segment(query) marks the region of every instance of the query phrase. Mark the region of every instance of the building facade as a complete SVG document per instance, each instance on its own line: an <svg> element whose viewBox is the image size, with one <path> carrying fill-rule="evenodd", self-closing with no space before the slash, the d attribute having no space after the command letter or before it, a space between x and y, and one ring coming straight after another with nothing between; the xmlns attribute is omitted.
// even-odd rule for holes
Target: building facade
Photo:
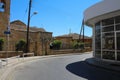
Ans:
<svg viewBox="0 0 120 80"><path fill-rule="evenodd" d="M78 41L82 42L83 40L83 39L79 39L80 35L76 33L73 33L69 34L58 36L55 37L55 40L60 40L62 42L62 46L60 46L64 49L72 49L73 47L73 43L76 42L80 42ZM84 36L84 39L85 47L93 48L92 47L92 38L87 36ZM82 34L81 36L83 37Z"/></svg>
<svg viewBox="0 0 120 80"><path fill-rule="evenodd" d="M30 30L29 41L29 50L30 52L34 52L36 56L37 54L38 56L41 55L45 55L49 53L50 52L49 45L52 39L52 32L46 32L43 28L31 27L30 28L29 32ZM11 32L9 40L9 50L11 51L15 51L15 49L16 47L15 48L16 43L20 41L21 40L25 40L26 42L26 29L27 29L26 27L27 25L21 21L19 20L15 20L17 21L14 21L10 23L11 31Z"/></svg>
<svg viewBox="0 0 120 80"><path fill-rule="evenodd" d="M120 62L120 40L119 42L120 38L120 4L119 6L120 0L104 0L94 5L87 9L84 13L84 20L85 24L92 27L93 29L93 47L94 57L98 59L104 60L112 62Z"/></svg>
<svg viewBox="0 0 120 80"><path fill-rule="evenodd" d="M4 33L7 29L8 25L9 26L10 12L10 0L0 0L0 37L1 37L5 38L5 34Z"/></svg>
<svg viewBox="0 0 120 80"><path fill-rule="evenodd" d="M14 21L10 23L10 1L12 0L0 0L0 39L4 39L4 42L2 51L0 51L0 57L3 57L15 56L16 46L16 44L21 40L25 40L26 42L26 33L27 27L26 29L26 24L19 20ZM30 52L34 52L36 56L37 55L44 55L49 53L50 52L49 45L49 44L52 39L52 32L47 32L43 29L42 28L30 27L29 48ZM11 54L11 51L15 51L13 52ZM7 35L8 34L10 35ZM6 53L7 51L7 54ZM10 52L10 55L9 53ZM9 54L9 56L8 55Z"/></svg>

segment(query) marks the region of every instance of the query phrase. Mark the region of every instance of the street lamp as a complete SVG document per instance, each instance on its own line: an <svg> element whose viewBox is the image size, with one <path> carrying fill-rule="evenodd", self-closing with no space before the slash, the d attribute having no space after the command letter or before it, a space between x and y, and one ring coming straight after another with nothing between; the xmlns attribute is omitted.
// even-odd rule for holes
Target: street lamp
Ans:
<svg viewBox="0 0 120 80"><path fill-rule="evenodd" d="M37 14L39 12L33 12L33 13L30 17L31 19L32 16Z"/></svg>
<svg viewBox="0 0 120 80"><path fill-rule="evenodd" d="M30 20L32 16L37 14L37 12L34 12L31 16L31 10L32 4L32 0L29 1L29 6L28 17L27 30L26 43L26 53L30 52L29 51L29 30L30 24Z"/></svg>

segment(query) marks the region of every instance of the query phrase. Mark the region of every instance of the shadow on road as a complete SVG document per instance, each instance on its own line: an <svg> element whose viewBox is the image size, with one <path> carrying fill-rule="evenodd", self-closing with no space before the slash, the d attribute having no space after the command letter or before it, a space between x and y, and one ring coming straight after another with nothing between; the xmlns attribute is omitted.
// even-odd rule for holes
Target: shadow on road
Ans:
<svg viewBox="0 0 120 80"><path fill-rule="evenodd" d="M72 73L80 77L87 78L85 79L92 80L120 80L120 73L118 72L109 71L101 68L98 68L92 65L87 64L85 61L79 61L81 62L77 62L69 64L66 66L66 69Z"/></svg>

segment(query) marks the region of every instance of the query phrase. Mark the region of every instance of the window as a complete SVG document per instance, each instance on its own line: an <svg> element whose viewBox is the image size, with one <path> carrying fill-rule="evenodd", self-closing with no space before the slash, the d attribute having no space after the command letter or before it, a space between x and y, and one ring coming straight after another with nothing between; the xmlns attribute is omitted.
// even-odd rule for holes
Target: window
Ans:
<svg viewBox="0 0 120 80"><path fill-rule="evenodd" d="M116 34L117 46L117 50L120 50L120 32Z"/></svg>
<svg viewBox="0 0 120 80"><path fill-rule="evenodd" d="M116 16L118 17L115 17L115 22L116 24L120 23L120 16Z"/></svg>
<svg viewBox="0 0 120 80"><path fill-rule="evenodd" d="M119 24L114 27L116 27L116 31L120 30L120 24Z"/></svg>
<svg viewBox="0 0 120 80"><path fill-rule="evenodd" d="M4 6L5 6L3 2L0 2L0 12L4 12L5 11Z"/></svg>
<svg viewBox="0 0 120 80"><path fill-rule="evenodd" d="M102 26L110 25L114 24L114 18L109 18L111 19L106 19L102 21Z"/></svg>
<svg viewBox="0 0 120 80"><path fill-rule="evenodd" d="M120 52L117 52L117 60L120 61Z"/></svg>
<svg viewBox="0 0 120 80"><path fill-rule="evenodd" d="M101 29L100 22L98 22L97 24L96 22L95 29L95 57L100 58L101 58Z"/></svg>
<svg viewBox="0 0 120 80"><path fill-rule="evenodd" d="M104 32L114 31L114 26L106 26L108 27L103 27L102 30Z"/></svg>
<svg viewBox="0 0 120 80"><path fill-rule="evenodd" d="M96 49L101 49L101 31L100 22L98 22L95 27L95 45Z"/></svg>
<svg viewBox="0 0 120 80"><path fill-rule="evenodd" d="M115 52L113 51L104 51L102 52L103 54L103 58L106 59L115 60Z"/></svg>
<svg viewBox="0 0 120 80"><path fill-rule="evenodd" d="M101 50L96 50L95 53L95 57L100 58L101 58Z"/></svg>
<svg viewBox="0 0 120 80"><path fill-rule="evenodd" d="M105 59L112 60L116 60L116 58L119 62L120 60L120 16L116 16L116 17L103 20L95 24L95 57Z"/></svg>
<svg viewBox="0 0 120 80"><path fill-rule="evenodd" d="M114 33L103 33L102 42L102 49L109 50L114 50L115 49L114 44Z"/></svg>
<svg viewBox="0 0 120 80"><path fill-rule="evenodd" d="M95 29L95 33L96 35L101 33L99 32L101 31L100 28L100 22L98 22L97 24L96 22Z"/></svg>

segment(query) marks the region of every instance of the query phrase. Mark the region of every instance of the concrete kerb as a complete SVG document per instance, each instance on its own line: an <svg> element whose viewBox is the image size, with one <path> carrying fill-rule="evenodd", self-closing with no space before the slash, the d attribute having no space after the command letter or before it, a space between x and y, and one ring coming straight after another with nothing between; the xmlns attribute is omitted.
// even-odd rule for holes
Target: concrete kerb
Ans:
<svg viewBox="0 0 120 80"><path fill-rule="evenodd" d="M94 66L95 67L105 69L110 71L119 72L120 72L120 65L115 66L111 65L115 63L113 63L104 61L95 59L96 58L89 58L85 60L87 64L88 63L90 65Z"/></svg>

